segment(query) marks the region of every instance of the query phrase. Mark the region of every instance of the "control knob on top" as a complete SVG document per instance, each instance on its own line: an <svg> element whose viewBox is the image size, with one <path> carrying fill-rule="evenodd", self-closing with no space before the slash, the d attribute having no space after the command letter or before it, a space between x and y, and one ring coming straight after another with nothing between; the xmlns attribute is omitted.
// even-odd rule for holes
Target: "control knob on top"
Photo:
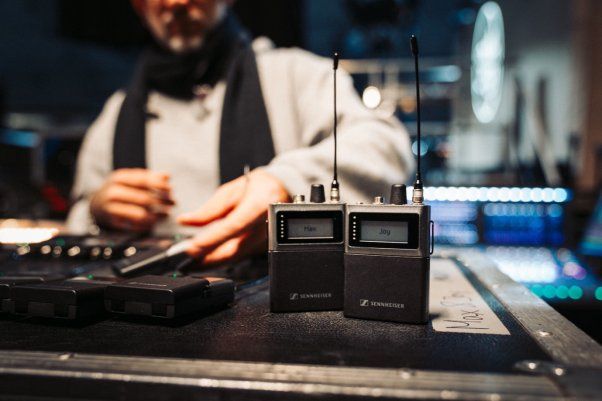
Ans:
<svg viewBox="0 0 602 401"><path fill-rule="evenodd" d="M311 186L310 201L310 202L315 203L324 203L325 201L325 193L324 186L321 184L314 184Z"/></svg>
<svg viewBox="0 0 602 401"><path fill-rule="evenodd" d="M406 185L400 184L395 184L391 186L391 188L390 203L394 205L403 205L407 204L407 198Z"/></svg>

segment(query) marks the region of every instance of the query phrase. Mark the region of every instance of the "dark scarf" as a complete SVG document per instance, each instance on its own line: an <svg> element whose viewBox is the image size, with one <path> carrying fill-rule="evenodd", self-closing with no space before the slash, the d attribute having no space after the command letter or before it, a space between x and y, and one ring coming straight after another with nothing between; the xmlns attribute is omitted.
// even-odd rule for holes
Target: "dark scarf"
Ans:
<svg viewBox="0 0 602 401"><path fill-rule="evenodd" d="M275 155L268 118L261 90L255 57L248 35L240 26L234 17L230 15L207 36L201 49L193 54L176 55L155 45L146 49L142 55L128 89L117 120L113 148L113 168L146 168L146 121L150 118L161 118L147 114L146 106L149 91L155 90L171 97L189 100L194 98L193 89L196 85L214 85L221 79L226 79L226 90L221 120L220 145L220 175L222 184L242 175L245 164L253 168L268 164Z"/></svg>

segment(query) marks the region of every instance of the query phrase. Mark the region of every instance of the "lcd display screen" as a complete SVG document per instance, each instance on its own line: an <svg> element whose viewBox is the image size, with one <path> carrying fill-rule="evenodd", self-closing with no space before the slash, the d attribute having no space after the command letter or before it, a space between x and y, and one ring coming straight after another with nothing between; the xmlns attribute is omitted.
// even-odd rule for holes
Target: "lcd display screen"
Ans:
<svg viewBox="0 0 602 401"><path fill-rule="evenodd" d="M360 237L360 242L392 243L407 244L409 240L409 236L408 221L386 221L364 220L361 222Z"/></svg>
<svg viewBox="0 0 602 401"><path fill-rule="evenodd" d="M306 238L319 239L334 239L334 223L332 218L288 218L288 239L302 239Z"/></svg>

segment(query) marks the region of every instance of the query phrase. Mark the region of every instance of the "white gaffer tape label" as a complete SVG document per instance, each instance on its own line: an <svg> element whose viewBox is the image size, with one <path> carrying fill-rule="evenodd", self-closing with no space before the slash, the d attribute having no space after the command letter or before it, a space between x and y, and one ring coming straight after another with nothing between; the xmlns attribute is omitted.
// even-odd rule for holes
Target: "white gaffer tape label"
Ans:
<svg viewBox="0 0 602 401"><path fill-rule="evenodd" d="M448 259L433 259L431 263L430 282L430 311L433 329L440 332L472 333L477 334L502 335L511 335L508 330L464 275L458 266L452 261Z"/></svg>

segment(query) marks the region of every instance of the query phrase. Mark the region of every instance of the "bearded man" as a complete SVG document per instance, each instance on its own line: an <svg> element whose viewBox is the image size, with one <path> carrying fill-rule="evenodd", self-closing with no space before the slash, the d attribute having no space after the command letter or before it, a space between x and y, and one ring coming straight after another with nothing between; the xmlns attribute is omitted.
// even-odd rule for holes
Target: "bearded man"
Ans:
<svg viewBox="0 0 602 401"><path fill-rule="evenodd" d="M232 261L266 251L265 218L270 203L287 201L295 194L308 192L311 184L331 182L333 151L332 62L299 49L276 49L267 38L252 39L230 11L232 0L132 0L134 6L155 40L142 54L129 87L113 94L86 135L80 154L73 193L76 199L68 220L72 232L84 231L92 224L111 229L159 234L195 233L189 253L201 259L207 265ZM348 75L342 71L338 88L339 179L343 201L359 201L387 191L390 184L404 181L413 167L408 135L396 119L379 115L363 106ZM242 177L246 165L251 172Z"/></svg>

